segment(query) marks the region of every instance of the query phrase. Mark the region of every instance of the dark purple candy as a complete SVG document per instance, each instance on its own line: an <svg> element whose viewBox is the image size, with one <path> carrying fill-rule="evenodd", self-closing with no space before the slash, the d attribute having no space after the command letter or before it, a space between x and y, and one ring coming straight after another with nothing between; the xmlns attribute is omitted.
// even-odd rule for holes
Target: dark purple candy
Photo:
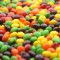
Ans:
<svg viewBox="0 0 60 60"><path fill-rule="evenodd" d="M29 50L29 54L31 57L35 57L36 54L34 53L36 52L30 51Z"/></svg>
<svg viewBox="0 0 60 60"><path fill-rule="evenodd" d="M38 55L35 56L35 60L43 60L44 59L43 55L38 54Z"/></svg>

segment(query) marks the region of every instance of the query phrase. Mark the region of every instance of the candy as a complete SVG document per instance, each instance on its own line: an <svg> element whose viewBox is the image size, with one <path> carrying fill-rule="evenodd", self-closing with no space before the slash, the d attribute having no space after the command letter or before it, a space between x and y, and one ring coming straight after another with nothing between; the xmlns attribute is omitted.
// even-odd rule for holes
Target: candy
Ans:
<svg viewBox="0 0 60 60"><path fill-rule="evenodd" d="M12 55L18 55L18 50L14 48L11 50Z"/></svg>
<svg viewBox="0 0 60 60"><path fill-rule="evenodd" d="M43 24L45 22L40 18L39 17L38 22L39 24Z"/></svg>
<svg viewBox="0 0 60 60"><path fill-rule="evenodd" d="M34 53L36 51L36 47L34 46L32 46L31 49Z"/></svg>
<svg viewBox="0 0 60 60"><path fill-rule="evenodd" d="M5 45L1 47L1 52L3 52L8 51L6 50L10 47L7 45Z"/></svg>
<svg viewBox="0 0 60 60"><path fill-rule="evenodd" d="M18 29L17 27L13 27L11 30L11 32L15 32L19 30Z"/></svg>
<svg viewBox="0 0 60 60"><path fill-rule="evenodd" d="M30 39L30 34L25 34L24 36L24 40L26 40Z"/></svg>
<svg viewBox="0 0 60 60"><path fill-rule="evenodd" d="M4 43L0 41L0 50L1 48L4 44Z"/></svg>
<svg viewBox="0 0 60 60"><path fill-rule="evenodd" d="M7 21L6 20L5 25L11 26L12 24L12 22L11 21Z"/></svg>
<svg viewBox="0 0 60 60"><path fill-rule="evenodd" d="M45 51L41 54L43 54L43 56L48 57L50 57L51 53L50 51Z"/></svg>
<svg viewBox="0 0 60 60"><path fill-rule="evenodd" d="M41 36L41 33L37 32L36 33L35 31L34 36L37 37ZM38 35L37 36L37 34L38 34Z"/></svg>
<svg viewBox="0 0 60 60"><path fill-rule="evenodd" d="M35 56L35 59L38 60L43 60L45 58L41 55L39 54Z"/></svg>
<svg viewBox="0 0 60 60"><path fill-rule="evenodd" d="M11 59L7 56L5 55L1 58L4 60L9 60Z"/></svg>
<svg viewBox="0 0 60 60"><path fill-rule="evenodd" d="M8 44L10 44L10 45L15 43L17 38L15 37L13 37L8 40Z"/></svg>
<svg viewBox="0 0 60 60"><path fill-rule="evenodd" d="M60 1L58 0L54 1L56 0L19 0L21 1L17 0L1 0L0 3L0 60L60 60L60 8L59 4L60 6Z"/></svg>
<svg viewBox="0 0 60 60"><path fill-rule="evenodd" d="M13 57L12 55L11 60L17 60L17 59L14 55Z"/></svg>
<svg viewBox="0 0 60 60"><path fill-rule="evenodd" d="M16 42L17 44L22 43L24 43L24 40L20 38L21 39L17 39Z"/></svg>

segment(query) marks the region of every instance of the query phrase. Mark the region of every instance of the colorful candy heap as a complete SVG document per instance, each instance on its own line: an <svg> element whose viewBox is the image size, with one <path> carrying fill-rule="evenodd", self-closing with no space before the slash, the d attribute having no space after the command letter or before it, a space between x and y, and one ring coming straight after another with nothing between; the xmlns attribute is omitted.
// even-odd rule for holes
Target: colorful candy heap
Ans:
<svg viewBox="0 0 60 60"><path fill-rule="evenodd" d="M57 1L53 0L44 0L46 1L40 0L11 0L13 1L9 0L0 0L0 60L60 60L60 6L58 0Z"/></svg>

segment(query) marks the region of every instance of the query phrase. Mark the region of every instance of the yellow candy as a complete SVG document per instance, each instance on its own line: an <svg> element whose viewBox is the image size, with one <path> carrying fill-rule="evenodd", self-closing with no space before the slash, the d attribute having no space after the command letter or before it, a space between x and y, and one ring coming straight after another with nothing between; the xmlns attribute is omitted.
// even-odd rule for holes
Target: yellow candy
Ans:
<svg viewBox="0 0 60 60"><path fill-rule="evenodd" d="M58 18L60 18L60 14L56 14L55 17L56 18L60 19Z"/></svg>
<svg viewBox="0 0 60 60"><path fill-rule="evenodd" d="M36 41L32 44L35 46L41 43L39 42L41 41Z"/></svg>
<svg viewBox="0 0 60 60"><path fill-rule="evenodd" d="M41 15L45 15L45 14L47 10L46 9L42 9L39 13Z"/></svg>
<svg viewBox="0 0 60 60"><path fill-rule="evenodd" d="M55 9L56 10L60 10L60 6L56 6Z"/></svg>
<svg viewBox="0 0 60 60"><path fill-rule="evenodd" d="M51 47L53 45L53 41L51 40L47 42Z"/></svg>
<svg viewBox="0 0 60 60"><path fill-rule="evenodd" d="M44 39L45 37L44 36L40 36L40 38L39 36L37 40L40 41Z"/></svg>
<svg viewBox="0 0 60 60"><path fill-rule="evenodd" d="M55 35L54 37L58 39L59 39L59 36Z"/></svg>
<svg viewBox="0 0 60 60"><path fill-rule="evenodd" d="M15 11L22 10L22 7L21 6L17 6L16 9L17 10Z"/></svg>
<svg viewBox="0 0 60 60"><path fill-rule="evenodd" d="M17 23L13 23L11 27L19 27L19 24Z"/></svg>
<svg viewBox="0 0 60 60"><path fill-rule="evenodd" d="M34 9L35 8L39 5L36 4L32 4L31 7L32 8Z"/></svg>
<svg viewBox="0 0 60 60"><path fill-rule="evenodd" d="M10 37L14 37L17 36L17 32L14 32L10 34Z"/></svg>
<svg viewBox="0 0 60 60"><path fill-rule="evenodd" d="M51 52L49 51L43 51L42 55L46 57L50 57L51 56Z"/></svg>
<svg viewBox="0 0 60 60"><path fill-rule="evenodd" d="M4 25L0 25L0 28L4 28Z"/></svg>
<svg viewBox="0 0 60 60"><path fill-rule="evenodd" d="M15 19L11 21L13 22L11 23L18 23L19 24L20 23L19 19Z"/></svg>
<svg viewBox="0 0 60 60"><path fill-rule="evenodd" d="M50 35L54 36L58 35L58 32L56 31L52 31L51 30Z"/></svg>
<svg viewBox="0 0 60 60"><path fill-rule="evenodd" d="M42 15L38 18L41 18L42 20L46 20L46 17Z"/></svg>
<svg viewBox="0 0 60 60"><path fill-rule="evenodd" d="M57 54L60 54L60 47L57 47L56 50Z"/></svg>
<svg viewBox="0 0 60 60"><path fill-rule="evenodd" d="M5 7L1 9L3 10L1 11L5 12L9 12L8 8Z"/></svg>
<svg viewBox="0 0 60 60"><path fill-rule="evenodd" d="M57 10L57 14L60 14L60 10Z"/></svg>
<svg viewBox="0 0 60 60"><path fill-rule="evenodd" d="M51 53L50 58L54 58L57 57L57 53Z"/></svg>
<svg viewBox="0 0 60 60"><path fill-rule="evenodd" d="M20 28L24 28L25 26L22 22L20 25Z"/></svg>
<svg viewBox="0 0 60 60"><path fill-rule="evenodd" d="M18 32L17 35L19 37L24 37L25 34L22 32Z"/></svg>
<svg viewBox="0 0 60 60"><path fill-rule="evenodd" d="M30 9L26 6L24 8L23 6L23 11L28 10Z"/></svg>
<svg viewBox="0 0 60 60"><path fill-rule="evenodd" d="M43 1L44 0L37 0L38 3L39 1L40 5Z"/></svg>
<svg viewBox="0 0 60 60"><path fill-rule="evenodd" d="M32 20L36 20L36 16L34 16L30 18L34 19Z"/></svg>
<svg viewBox="0 0 60 60"><path fill-rule="evenodd" d="M52 2L48 2L49 5L54 6L54 3Z"/></svg>
<svg viewBox="0 0 60 60"><path fill-rule="evenodd" d="M24 40L20 38L21 39L17 39L16 42L17 44L22 43L24 43Z"/></svg>
<svg viewBox="0 0 60 60"><path fill-rule="evenodd" d="M58 22L55 20L51 20L49 23L49 24L54 25Z"/></svg>
<svg viewBox="0 0 60 60"><path fill-rule="evenodd" d="M46 43L47 43L47 39L45 37L42 41L41 39L41 43L42 45Z"/></svg>
<svg viewBox="0 0 60 60"><path fill-rule="evenodd" d="M59 59L60 60L60 52L58 55Z"/></svg>

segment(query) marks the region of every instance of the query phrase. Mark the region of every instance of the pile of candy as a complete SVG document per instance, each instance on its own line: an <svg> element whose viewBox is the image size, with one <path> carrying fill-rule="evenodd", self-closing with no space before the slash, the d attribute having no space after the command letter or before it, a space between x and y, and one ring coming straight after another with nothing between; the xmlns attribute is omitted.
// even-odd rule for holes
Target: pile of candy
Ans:
<svg viewBox="0 0 60 60"><path fill-rule="evenodd" d="M58 0L54 1L56 0L11 0L13 1L9 0L0 0L0 60L60 60L60 4L59 6L60 2L60 0L58 3Z"/></svg>

